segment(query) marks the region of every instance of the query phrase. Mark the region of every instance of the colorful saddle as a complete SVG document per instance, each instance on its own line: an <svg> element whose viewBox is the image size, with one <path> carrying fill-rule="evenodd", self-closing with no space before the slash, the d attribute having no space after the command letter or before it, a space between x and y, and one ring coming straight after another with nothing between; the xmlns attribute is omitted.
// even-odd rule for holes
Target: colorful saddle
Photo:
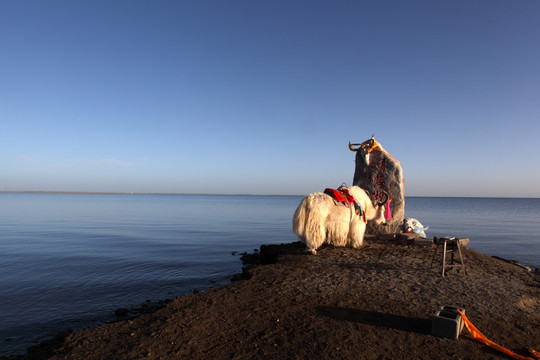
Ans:
<svg viewBox="0 0 540 360"><path fill-rule="evenodd" d="M357 215L363 218L364 223L367 223L365 212L355 200L353 196L349 193L348 189L344 188L345 187L341 187L337 189L326 188L323 192L331 197L338 203L340 203L348 207L352 205L354 208Z"/></svg>

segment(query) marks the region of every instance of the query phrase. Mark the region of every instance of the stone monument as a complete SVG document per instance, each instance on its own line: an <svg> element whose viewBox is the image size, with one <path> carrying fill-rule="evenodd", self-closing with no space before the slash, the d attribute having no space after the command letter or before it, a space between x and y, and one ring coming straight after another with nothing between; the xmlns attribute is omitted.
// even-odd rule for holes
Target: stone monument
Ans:
<svg viewBox="0 0 540 360"><path fill-rule="evenodd" d="M400 163L389 154L372 136L372 138L360 144L353 144L349 143L350 150L356 152L356 165L353 184L367 190L373 202L374 201L384 201L387 192L390 199L389 207L391 216L385 225L378 225L368 222L366 230L366 234L394 234L402 232L402 226L404 217L405 207L402 169ZM359 146L357 149L353 146Z"/></svg>

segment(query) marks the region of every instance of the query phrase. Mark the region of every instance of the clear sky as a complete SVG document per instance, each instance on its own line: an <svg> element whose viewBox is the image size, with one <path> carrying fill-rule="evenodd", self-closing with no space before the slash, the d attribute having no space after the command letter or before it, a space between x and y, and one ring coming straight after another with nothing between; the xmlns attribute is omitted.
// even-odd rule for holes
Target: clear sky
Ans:
<svg viewBox="0 0 540 360"><path fill-rule="evenodd" d="M374 136L403 166L406 196L501 196L540 197L540 2L535 0L316 1L222 1L30 1L5 0L0 2L0 190L31 190L283 194L304 194L353 182L355 153L348 150L347 142L359 143Z"/></svg>

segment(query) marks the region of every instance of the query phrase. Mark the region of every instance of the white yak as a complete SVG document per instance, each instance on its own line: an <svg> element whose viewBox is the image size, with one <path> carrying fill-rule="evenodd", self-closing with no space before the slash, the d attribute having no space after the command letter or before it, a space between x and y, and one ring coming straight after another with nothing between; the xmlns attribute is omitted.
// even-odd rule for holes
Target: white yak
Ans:
<svg viewBox="0 0 540 360"><path fill-rule="evenodd" d="M293 219L293 231L304 242L311 253L316 254L318 248L325 242L337 246L351 246L356 249L362 246L366 227L366 221L372 220L378 224L385 223L385 206L388 201L388 193L385 201L374 205L365 190L357 186L350 187L340 187L338 191L345 189L354 199L357 205L365 215L356 213L354 204L344 205L336 202L332 196L320 192L307 195L302 201L296 210Z"/></svg>

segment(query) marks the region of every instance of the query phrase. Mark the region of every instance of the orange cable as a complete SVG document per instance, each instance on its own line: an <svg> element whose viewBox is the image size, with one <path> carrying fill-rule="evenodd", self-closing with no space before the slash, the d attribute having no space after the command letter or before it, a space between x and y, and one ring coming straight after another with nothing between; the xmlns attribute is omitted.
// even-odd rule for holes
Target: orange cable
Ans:
<svg viewBox="0 0 540 360"><path fill-rule="evenodd" d="M514 353L508 349L501 346L497 344L490 340L481 333L468 319L461 311L457 310L455 311L460 314L469 332L474 339L482 343L503 353L516 359L531 360L536 360L529 357L525 357ZM535 356L536 351L532 349L529 349L529 352ZM536 359L540 359L537 356Z"/></svg>

